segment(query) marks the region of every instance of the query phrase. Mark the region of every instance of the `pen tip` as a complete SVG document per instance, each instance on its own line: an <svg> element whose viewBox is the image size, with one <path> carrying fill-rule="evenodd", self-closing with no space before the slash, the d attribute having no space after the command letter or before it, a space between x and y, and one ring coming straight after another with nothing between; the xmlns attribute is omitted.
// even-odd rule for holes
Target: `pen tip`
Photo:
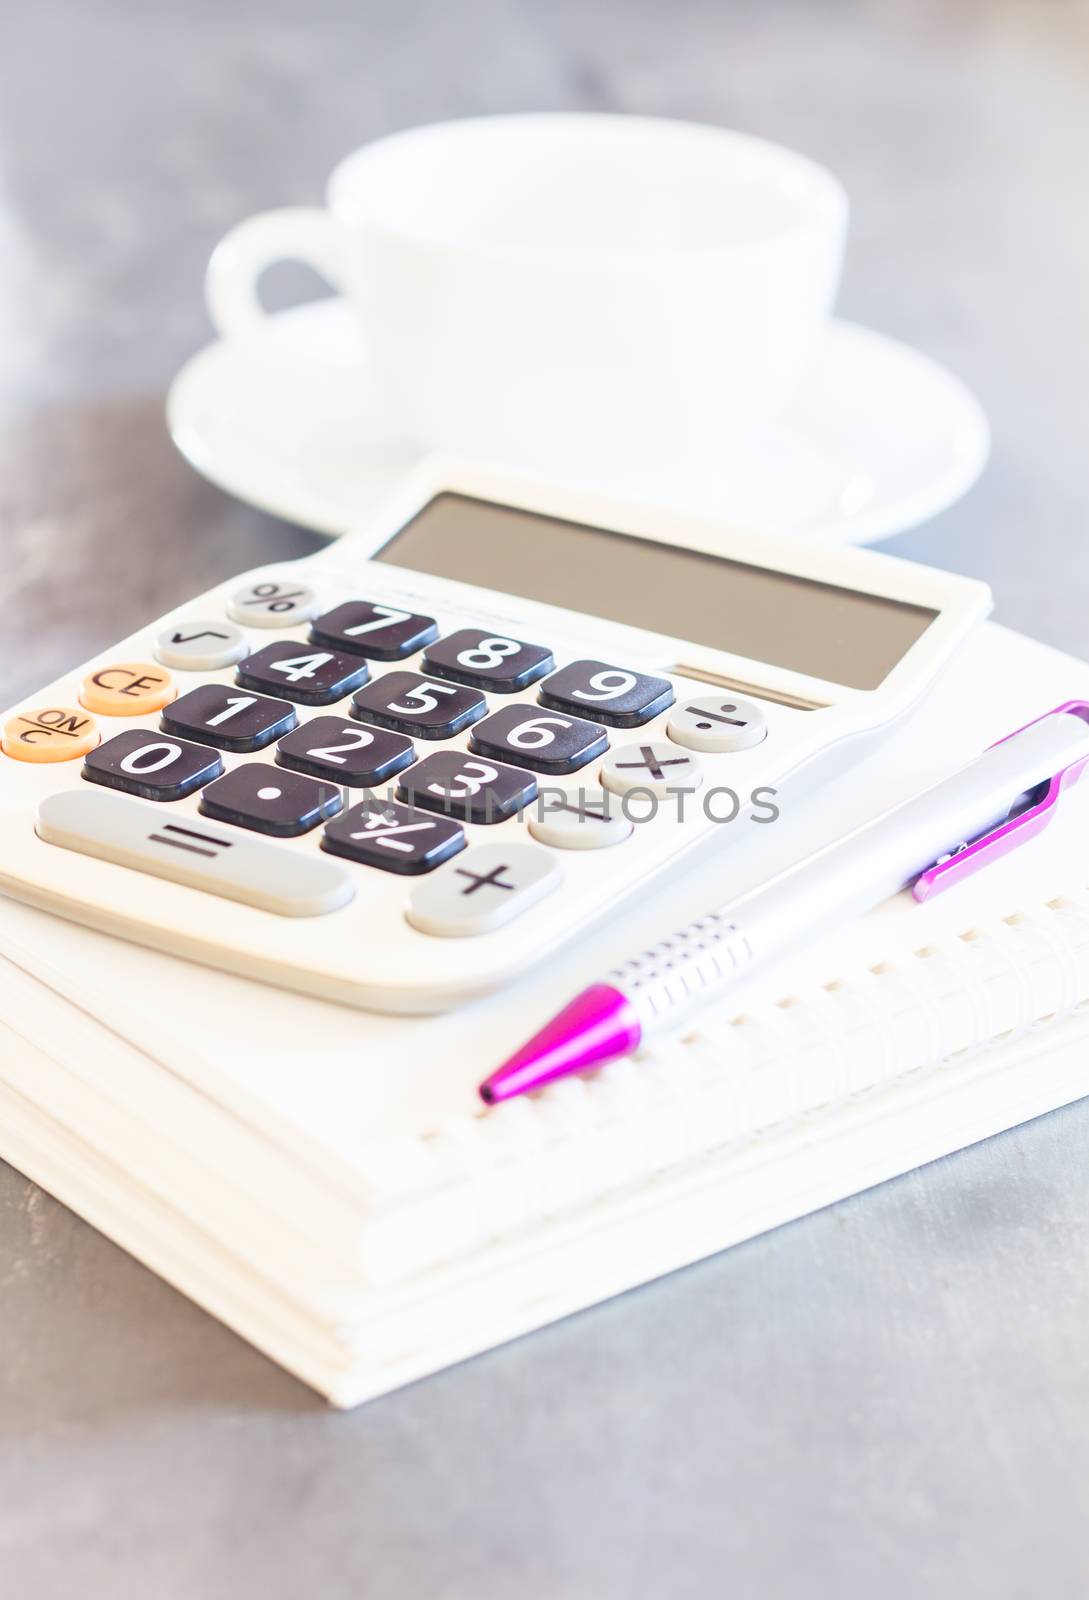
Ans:
<svg viewBox="0 0 1089 1600"><path fill-rule="evenodd" d="M540 1087L563 1076L603 1064L633 1051L641 1040L641 1027L631 1001L620 991L607 984L598 984L582 992L526 1043L478 1088L481 1100L490 1106Z"/></svg>

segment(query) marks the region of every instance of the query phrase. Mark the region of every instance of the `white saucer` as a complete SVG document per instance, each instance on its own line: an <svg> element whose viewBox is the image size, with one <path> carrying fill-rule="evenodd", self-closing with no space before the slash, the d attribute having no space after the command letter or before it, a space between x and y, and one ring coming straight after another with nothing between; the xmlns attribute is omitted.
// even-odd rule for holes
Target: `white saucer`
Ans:
<svg viewBox="0 0 1089 1600"><path fill-rule="evenodd" d="M766 528L839 543L871 542L920 523L957 500L979 476L989 451L989 429L980 405L963 384L938 364L887 337L843 321L832 322L815 367L783 413L754 437L709 465L700 483L655 483L651 498L709 513L734 525ZM379 398L368 394L366 350L351 306L335 297L276 314L250 339L211 344L185 365L169 392L166 417L175 444L196 469L217 485L264 510L329 535L340 535L415 458L415 452L377 444L381 428L365 420Z"/></svg>

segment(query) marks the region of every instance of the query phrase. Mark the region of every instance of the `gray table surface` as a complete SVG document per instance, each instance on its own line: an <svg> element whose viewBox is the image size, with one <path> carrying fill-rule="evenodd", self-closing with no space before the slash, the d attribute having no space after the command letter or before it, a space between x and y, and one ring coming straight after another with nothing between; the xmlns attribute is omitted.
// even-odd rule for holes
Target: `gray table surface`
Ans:
<svg viewBox="0 0 1089 1600"><path fill-rule="evenodd" d="M7 1595L142 1597L368 1597L873 1596L1074 1596L1089 1592L1089 1224L1086 1171L1089 1104L1084 1102L349 1414L338 1415L12 1170L0 1167L0 1580ZM630 0L307 0L0 1L0 376L1 704L197 590L259 560L310 551L316 538L226 499L175 456L161 422L165 384L208 333L199 296L202 266L217 237L238 218L269 204L312 201L338 155L383 130L453 115L524 108L596 108L681 115L740 126L806 149L843 174L855 206L841 310L944 359L978 390L995 424L995 460L968 500L886 548L991 579L1002 619L1067 649L1084 651L1089 229L1089 7L1075 0L1025 3ZM283 275L272 287L281 297L313 290Z"/></svg>

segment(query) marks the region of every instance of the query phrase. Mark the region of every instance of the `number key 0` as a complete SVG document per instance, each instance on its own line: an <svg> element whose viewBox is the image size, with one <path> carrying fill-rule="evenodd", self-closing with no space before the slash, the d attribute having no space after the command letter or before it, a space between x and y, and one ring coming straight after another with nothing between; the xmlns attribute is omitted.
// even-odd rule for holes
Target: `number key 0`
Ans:
<svg viewBox="0 0 1089 1600"><path fill-rule="evenodd" d="M674 701L673 687L669 680L620 668L595 660L579 660L562 669L543 683L538 696L541 705L554 709L592 715L604 723L618 727L632 727L642 725L669 707Z"/></svg>
<svg viewBox="0 0 1089 1600"><path fill-rule="evenodd" d="M429 646L423 656L422 665L425 672L477 688L500 693L517 692L552 670L554 663L551 651L542 646L491 634L479 628L468 628L459 631Z"/></svg>

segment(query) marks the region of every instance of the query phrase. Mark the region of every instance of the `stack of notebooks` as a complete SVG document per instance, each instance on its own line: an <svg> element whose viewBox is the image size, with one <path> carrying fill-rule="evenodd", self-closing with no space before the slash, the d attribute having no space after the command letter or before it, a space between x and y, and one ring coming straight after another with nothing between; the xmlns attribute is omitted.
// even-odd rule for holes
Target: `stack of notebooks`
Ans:
<svg viewBox="0 0 1089 1600"><path fill-rule="evenodd" d="M1089 1092L1089 833L1084 824L1089 792L1067 794L1050 829L964 885L920 906L903 894L852 925L809 938L800 955L765 969L641 1057L485 1112L474 1085L564 999L616 960L962 764L982 747L1061 701L1089 695L1089 667L989 624L979 631L927 703L886 746L797 812L784 803L781 823L739 837L600 938L574 939L564 955L492 1000L431 1020L372 1016L177 961L7 901L0 903L0 1154L337 1405L352 1405Z"/></svg>

